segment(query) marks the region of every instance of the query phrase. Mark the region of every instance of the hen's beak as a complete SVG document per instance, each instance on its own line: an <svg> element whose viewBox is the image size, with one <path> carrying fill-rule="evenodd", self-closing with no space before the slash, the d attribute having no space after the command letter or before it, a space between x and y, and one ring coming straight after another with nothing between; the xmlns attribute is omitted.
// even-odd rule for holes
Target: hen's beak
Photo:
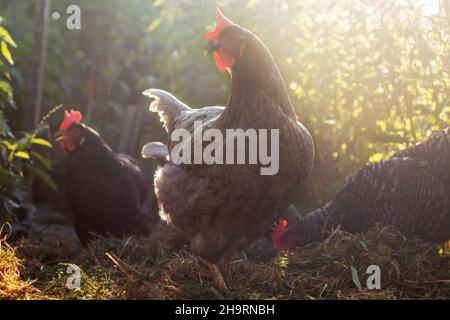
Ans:
<svg viewBox="0 0 450 320"><path fill-rule="evenodd" d="M59 131L55 133L55 140L59 142L60 141L64 140L65 138L64 133L63 131Z"/></svg>
<svg viewBox="0 0 450 320"><path fill-rule="evenodd" d="M214 52L220 48L221 46L217 41L213 40L213 41L208 42L204 49L205 56L206 54L210 54Z"/></svg>

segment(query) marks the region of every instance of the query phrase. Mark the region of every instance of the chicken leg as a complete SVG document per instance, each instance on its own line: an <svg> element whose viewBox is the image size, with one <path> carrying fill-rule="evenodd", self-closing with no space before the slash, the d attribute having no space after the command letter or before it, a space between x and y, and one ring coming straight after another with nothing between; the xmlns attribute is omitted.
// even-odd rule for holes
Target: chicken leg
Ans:
<svg viewBox="0 0 450 320"><path fill-rule="evenodd" d="M216 264L207 263L208 267L209 270L213 279L213 282L221 289L227 290L228 289L222 274L219 268Z"/></svg>
<svg viewBox="0 0 450 320"><path fill-rule="evenodd" d="M218 265L221 270L222 270L226 277L227 277L230 275L231 265L230 267L231 261L230 256L226 255L224 255L220 261Z"/></svg>

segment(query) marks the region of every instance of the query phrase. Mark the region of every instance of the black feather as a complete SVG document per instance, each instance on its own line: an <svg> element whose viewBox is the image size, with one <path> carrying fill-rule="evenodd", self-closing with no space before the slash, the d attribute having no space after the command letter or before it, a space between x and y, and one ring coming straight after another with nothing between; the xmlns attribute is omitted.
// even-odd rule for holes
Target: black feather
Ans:
<svg viewBox="0 0 450 320"><path fill-rule="evenodd" d="M394 154L389 160L367 164L355 174L347 179L344 185L337 193L334 199L321 208L304 216L299 222L289 226L283 237L291 239L296 238L297 244L301 245L324 239L335 227L339 226L345 231L353 233L363 232L377 224L382 226L391 225L406 235L417 236L425 240L433 242L441 242L450 239L450 128L444 131L435 133L427 139L412 147Z"/></svg>
<svg viewBox="0 0 450 320"><path fill-rule="evenodd" d="M134 159L128 156L114 153L94 130L82 124L80 126L86 139L83 144L74 151L69 153L66 170L67 180L67 194L69 203L74 215L76 232L81 242L85 244L92 238L92 234L121 236L133 234L138 235L143 235L147 234L152 223L156 220L157 214L152 209L147 198L151 186Z"/></svg>

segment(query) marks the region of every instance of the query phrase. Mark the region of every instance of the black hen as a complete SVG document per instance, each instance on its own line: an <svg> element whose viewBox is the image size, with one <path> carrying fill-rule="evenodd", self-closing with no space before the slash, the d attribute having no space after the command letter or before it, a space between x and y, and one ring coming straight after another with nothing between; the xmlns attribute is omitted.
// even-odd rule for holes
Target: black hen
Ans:
<svg viewBox="0 0 450 320"><path fill-rule="evenodd" d="M442 242L450 239L450 127L444 131L435 133L427 139L412 147L394 154L389 160L367 164L347 180L343 187L337 193L334 199L322 207L306 215L297 223L292 224L278 238L275 233L275 243L277 239L281 242L274 244L282 249L288 249L294 246L322 240L329 235L335 227L340 226L342 230L352 233L362 232L375 225L391 225L406 235L415 236L431 242ZM277 233L281 228L276 228Z"/></svg>
<svg viewBox="0 0 450 320"><path fill-rule="evenodd" d="M128 235L146 235L150 226L157 218L156 212L152 212L147 196L151 187L134 159L128 156L114 153L96 131L81 123L81 116L79 112L71 111L70 113L66 112L65 119L60 128L58 140L61 144L62 149L68 153L68 158L66 170L67 182L67 197L74 216L76 232L81 242L85 245L92 238L93 234L121 236Z"/></svg>

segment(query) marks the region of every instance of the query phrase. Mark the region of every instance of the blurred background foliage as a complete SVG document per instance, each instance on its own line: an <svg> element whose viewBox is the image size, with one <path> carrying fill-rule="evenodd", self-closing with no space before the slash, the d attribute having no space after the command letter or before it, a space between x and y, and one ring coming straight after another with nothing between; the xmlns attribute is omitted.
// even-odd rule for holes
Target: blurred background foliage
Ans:
<svg viewBox="0 0 450 320"><path fill-rule="evenodd" d="M432 0L424 7L419 0L380 1L376 0L252 0L248 1L228 0L215 1L195 0L136 0L80 1L52 0L50 12L61 12L61 20L49 19L42 107L44 113L59 104L80 109L85 116L86 123L97 129L116 151L128 105L145 109L149 102L140 95L145 88L154 87L168 90L193 107L225 104L229 89L228 75L218 72L211 58L203 56L204 34L214 26L214 10L217 5L235 22L257 34L269 48L277 61L300 119L312 133L316 144L316 165L309 184L307 196L297 203L304 210L314 208L331 197L347 176L368 161L378 161L446 126L450 123L450 6L448 0ZM9 30L18 46L8 45L16 62L9 71L17 109L10 109L5 113L13 130L35 130L26 126L26 116L29 111L28 91L31 59L33 55L34 1L1 0L0 15L6 19L2 24ZM165 135L157 116L145 111L140 118L138 138L127 151L138 158L140 147L147 141L164 139ZM59 187L60 196L49 196L53 191L43 187L35 188L35 200L52 199L54 205L62 209L65 205L54 199L64 199L64 156L58 148L54 148L49 156L54 160L52 175ZM69 4L78 4L81 8L82 30L68 30L65 25L66 9ZM50 119L52 130L57 127L62 118L62 111ZM142 162L150 177L155 164ZM2 108L12 102L2 99Z"/></svg>
<svg viewBox="0 0 450 320"><path fill-rule="evenodd" d="M26 215L28 211L33 211L33 206L31 202L28 186L32 183L31 179L27 180L25 176L24 172L29 172L33 173L33 177L38 177L49 187L53 190L57 189L56 184L48 173L51 169L52 163L42 152L42 148L52 148L51 142L37 136L45 127L45 119L31 132L22 132L11 127L5 114L12 110L17 110L14 98L13 89L11 85L14 60L11 49L18 47L16 43L11 35L3 25L3 19L0 15L0 222L5 221L12 222L13 216ZM50 111L56 111L56 107L54 109Z"/></svg>

